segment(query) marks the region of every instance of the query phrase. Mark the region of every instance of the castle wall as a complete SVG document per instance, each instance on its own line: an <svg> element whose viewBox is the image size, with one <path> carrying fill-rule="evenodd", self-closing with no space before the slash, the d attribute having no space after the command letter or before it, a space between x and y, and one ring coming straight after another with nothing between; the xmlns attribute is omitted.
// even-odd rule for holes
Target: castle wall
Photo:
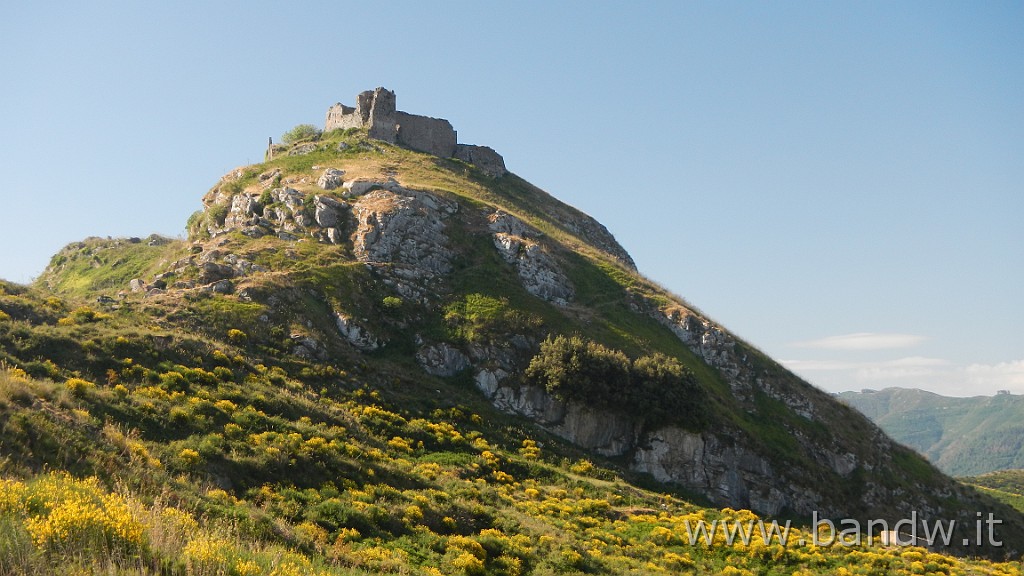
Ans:
<svg viewBox="0 0 1024 576"><path fill-rule="evenodd" d="M357 109L338 103L328 109L325 122L324 132L339 129L362 128L364 124L361 117L356 112Z"/></svg>
<svg viewBox="0 0 1024 576"><path fill-rule="evenodd" d="M507 172L502 156L491 148L486 146L482 146L461 144L457 144L452 157L467 162L476 166L487 175L494 177L504 176Z"/></svg>
<svg viewBox="0 0 1024 576"><path fill-rule="evenodd" d="M381 88L376 88L372 94L372 103L369 109L368 132L368 137L394 144L397 140L396 111L396 97L394 92ZM363 106L363 100L359 100L360 111L366 110Z"/></svg>
<svg viewBox="0 0 1024 576"><path fill-rule="evenodd" d="M355 108L338 103L329 108L326 117L324 131L353 128L366 128L370 138L401 145L414 150L445 158L455 157L478 166L485 173L495 177L506 174L503 158L492 149L481 146L458 145L456 132L448 120L411 114L397 110L395 93L384 88L377 88L371 91L365 91L357 95Z"/></svg>
<svg viewBox="0 0 1024 576"><path fill-rule="evenodd" d="M395 122L397 126L397 142L411 149L432 154L444 158L451 157L455 151L457 139L457 134L448 120L410 114L400 111L395 113Z"/></svg>

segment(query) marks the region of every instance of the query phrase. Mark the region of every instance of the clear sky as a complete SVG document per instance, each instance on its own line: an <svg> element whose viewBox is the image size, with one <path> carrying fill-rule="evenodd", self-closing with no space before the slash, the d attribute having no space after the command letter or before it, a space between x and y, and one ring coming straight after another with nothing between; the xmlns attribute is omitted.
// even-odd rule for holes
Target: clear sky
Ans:
<svg viewBox="0 0 1024 576"><path fill-rule="evenodd" d="M25 283L40 273L58 248L87 236L184 235L184 223L219 177L233 167L261 160L266 140L302 122L321 125L327 107L378 85L396 90L400 110L450 119L464 143L489 145L503 154L509 169L602 221L634 257L641 271L817 385L829 391L905 385L958 396L1024 389L1024 7L1021 2L454 2L39 2L9 2L0 11L0 193L2 210L0 277Z"/></svg>

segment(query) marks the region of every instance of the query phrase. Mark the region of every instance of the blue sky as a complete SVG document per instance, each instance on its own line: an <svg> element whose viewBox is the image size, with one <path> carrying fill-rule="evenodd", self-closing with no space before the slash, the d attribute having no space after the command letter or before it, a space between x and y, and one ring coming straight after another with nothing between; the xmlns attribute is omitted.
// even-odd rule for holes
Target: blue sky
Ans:
<svg viewBox="0 0 1024 576"><path fill-rule="evenodd" d="M909 385L961 396L1024 388L1024 225L1024 5L1019 2L653 2L637 5L590 2L176 2L10 3L0 10L0 195L5 212L0 237L0 277L25 282L39 274L59 247L87 236L180 235L204 192L231 168L260 160L266 140L300 123L322 124L327 106L378 85L397 91L399 109L450 119L464 143L490 145L504 155L509 169L604 222L634 257L641 271L827 391Z"/></svg>

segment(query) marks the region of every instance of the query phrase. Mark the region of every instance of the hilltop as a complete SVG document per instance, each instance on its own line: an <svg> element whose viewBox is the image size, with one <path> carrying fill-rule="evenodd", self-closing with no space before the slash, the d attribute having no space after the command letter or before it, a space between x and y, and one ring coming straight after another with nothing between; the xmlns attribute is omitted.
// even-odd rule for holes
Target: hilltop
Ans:
<svg viewBox="0 0 1024 576"><path fill-rule="evenodd" d="M121 570L253 574L290 567L299 573L592 573L829 571L852 568L952 570L967 563L923 550L893 551L868 545L824 551L811 545L685 546L682 524L695 519L775 517L805 522L812 516L895 522L913 514L960 523L949 552L1015 559L1024 545L1024 520L1015 510L942 474L855 411L803 381L682 299L645 279L606 227L507 170L497 151L459 144L449 122L397 112L393 94L378 88L328 112L328 132L297 130L269 149L266 162L230 171L205 194L184 238L87 239L62 249L33 287L4 284L0 299L0 422L5 427L0 452L0 528L10 534L4 558L18 569L43 571L82 543ZM1000 519L1001 548L973 542L975 514L991 512ZM1016 568L970 563L979 574ZM67 471L84 481L46 472Z"/></svg>
<svg viewBox="0 0 1024 576"><path fill-rule="evenodd" d="M840 399L865 414L897 441L917 450L943 471L954 476L972 476L1003 470L1023 468L1024 462L1024 396L1009 394L960 398L948 397L917 389L888 388L879 391L845 392L838 395Z"/></svg>

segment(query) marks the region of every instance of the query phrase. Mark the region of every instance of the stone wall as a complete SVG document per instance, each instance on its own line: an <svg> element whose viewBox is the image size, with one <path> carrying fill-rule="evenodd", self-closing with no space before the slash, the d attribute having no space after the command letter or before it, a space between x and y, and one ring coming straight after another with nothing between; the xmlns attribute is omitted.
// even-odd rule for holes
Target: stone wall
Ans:
<svg viewBox="0 0 1024 576"><path fill-rule="evenodd" d="M409 148L445 158L450 157L454 154L456 148L457 134L448 120L415 115L399 111L394 115L397 126L397 142Z"/></svg>
<svg viewBox="0 0 1024 576"><path fill-rule="evenodd" d="M328 109L325 125L325 130L328 131L338 129L359 128L363 127L364 123L360 115L356 114L357 109L338 103Z"/></svg>
<svg viewBox="0 0 1024 576"><path fill-rule="evenodd" d="M458 144L452 156L457 159L467 162L476 166L487 175L494 177L500 177L507 173L502 157L495 151L489 147L472 145Z"/></svg>

